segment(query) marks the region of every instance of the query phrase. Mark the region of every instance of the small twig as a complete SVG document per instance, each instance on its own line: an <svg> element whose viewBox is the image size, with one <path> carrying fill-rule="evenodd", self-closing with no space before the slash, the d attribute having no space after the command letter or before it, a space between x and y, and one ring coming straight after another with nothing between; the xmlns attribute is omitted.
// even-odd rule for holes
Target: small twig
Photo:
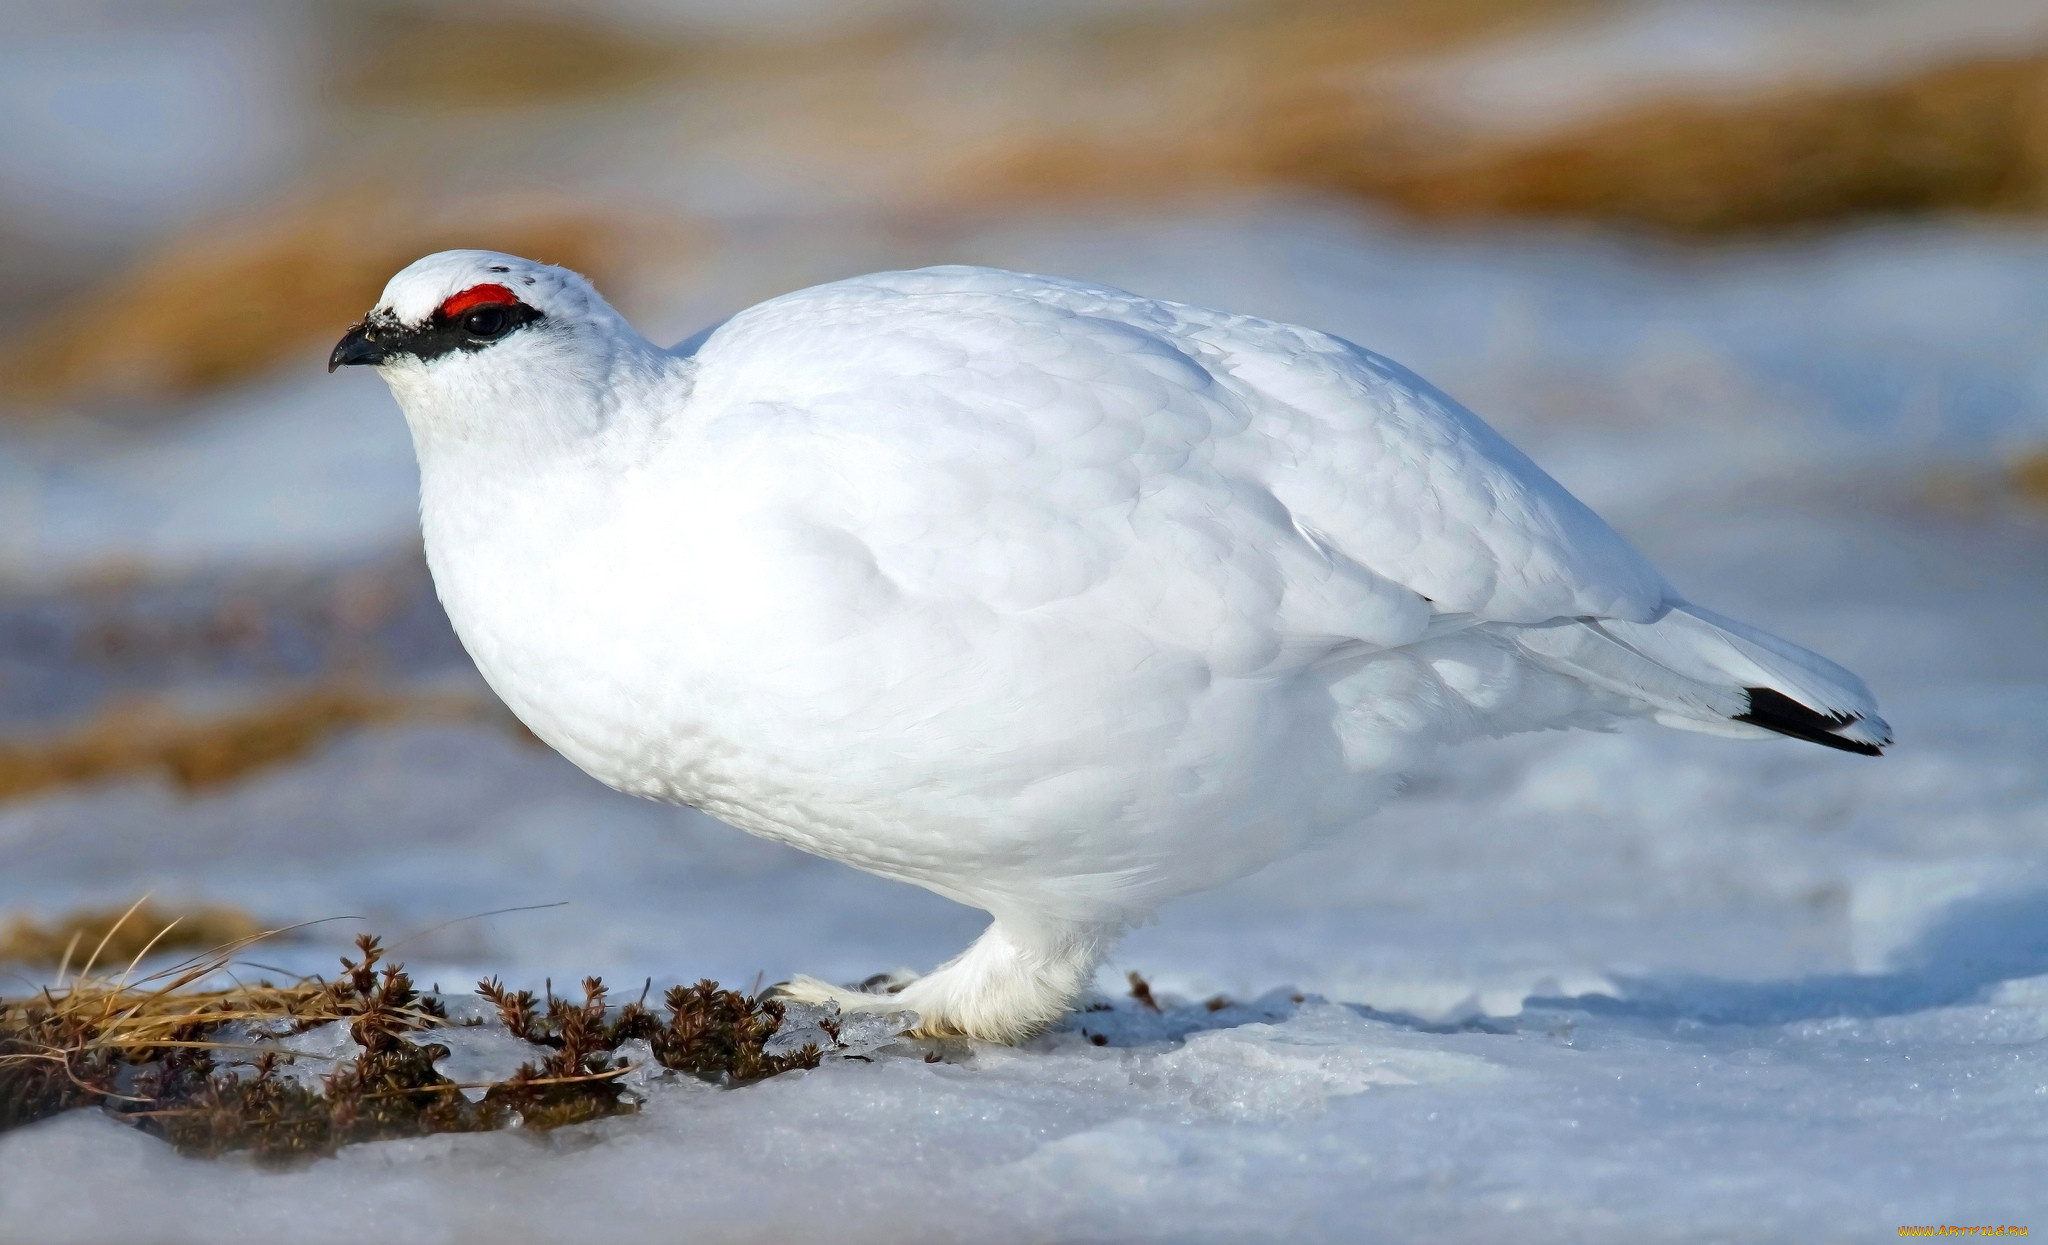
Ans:
<svg viewBox="0 0 2048 1245"><path fill-rule="evenodd" d="M570 905L567 900L549 903L509 907L463 916L406 936L391 944L386 949L387 953L418 939L460 923L505 914L548 909Z"/></svg>
<svg viewBox="0 0 2048 1245"><path fill-rule="evenodd" d="M402 1097L417 1093L440 1092L469 1089L516 1088L587 1083L614 1079L635 1070L639 1065L628 1065L605 1072L567 1077L538 1078L525 1080L509 1078L505 1080L467 1083L453 1083L383 1091L362 1095L366 1098Z"/></svg>

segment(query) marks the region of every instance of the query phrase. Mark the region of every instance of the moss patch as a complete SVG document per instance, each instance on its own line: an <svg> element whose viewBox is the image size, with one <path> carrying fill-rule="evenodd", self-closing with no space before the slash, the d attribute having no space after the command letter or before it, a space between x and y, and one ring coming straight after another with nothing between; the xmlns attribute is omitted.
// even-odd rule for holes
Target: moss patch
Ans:
<svg viewBox="0 0 2048 1245"><path fill-rule="evenodd" d="M781 1003L722 989L710 980L668 991L659 1010L639 1000L614 1007L598 978L585 979L577 999L508 990L492 979L477 987L513 1036L533 1047L533 1057L504 1079L462 1085L435 1069L450 1049L433 1038L454 1026L438 996L420 992L401 965L387 961L378 939L365 934L337 977L209 990L198 988L260 934L134 983L93 976L91 962L76 980L26 998L0 1000L0 1132L69 1110L93 1105L197 1157L247 1151L263 1162L286 1164L331 1154L346 1144L437 1133L550 1128L636 1111L639 1103L620 1081L634 1066L617 1052L628 1040L644 1041L660 1066L722 1085L738 1085L819 1063L817 1046L771 1056L763 1047L784 1019ZM312 1082L285 1072L292 1052L278 1043L333 1021L345 1024L357 1053Z"/></svg>

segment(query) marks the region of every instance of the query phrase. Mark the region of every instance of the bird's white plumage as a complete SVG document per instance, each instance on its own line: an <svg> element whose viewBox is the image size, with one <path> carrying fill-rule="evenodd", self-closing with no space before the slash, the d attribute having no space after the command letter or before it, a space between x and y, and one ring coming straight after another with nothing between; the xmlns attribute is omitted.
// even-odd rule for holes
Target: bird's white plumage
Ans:
<svg viewBox="0 0 2048 1245"><path fill-rule="evenodd" d="M1167 898L1239 876L1366 815L1428 747L1465 738L1642 716L1725 733L1751 733L1747 687L1773 687L1867 744L1886 739L1860 682L1806 651L1688 605L1607 525L1460 405L1396 364L1325 333L1071 282L968 267L880 274L790 294L742 312L679 353L645 343L574 274L480 251L424 259L392 280L381 308L417 324L453 292L507 280L544 318L484 349L385 365L420 450L428 556L450 615L485 676L538 735L614 787L702 807L741 827L990 909L998 923L973 951L899 996L937 1027L1008 1038L1057 1016L1116 930Z"/></svg>

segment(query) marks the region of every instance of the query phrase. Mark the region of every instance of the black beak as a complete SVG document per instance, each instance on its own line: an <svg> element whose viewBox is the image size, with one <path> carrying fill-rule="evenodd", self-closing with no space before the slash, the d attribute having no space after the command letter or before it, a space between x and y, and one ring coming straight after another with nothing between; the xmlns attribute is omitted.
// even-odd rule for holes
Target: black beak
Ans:
<svg viewBox="0 0 2048 1245"><path fill-rule="evenodd" d="M366 322L352 327L336 346L330 356L328 370L331 373L341 366L382 364L386 359L386 352L371 339L371 330Z"/></svg>

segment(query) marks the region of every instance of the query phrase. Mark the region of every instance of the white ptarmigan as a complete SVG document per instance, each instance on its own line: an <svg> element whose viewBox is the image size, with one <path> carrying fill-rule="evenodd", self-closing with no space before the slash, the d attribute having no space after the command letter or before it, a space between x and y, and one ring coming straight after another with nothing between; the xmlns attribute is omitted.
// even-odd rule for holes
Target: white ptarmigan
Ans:
<svg viewBox="0 0 2048 1245"><path fill-rule="evenodd" d="M736 827L988 910L994 922L964 954L882 996L798 978L780 989L795 998L917 1011L925 1029L1009 1042L1052 1024L1085 988L1115 936L1166 899L1233 879L1368 815L1429 748L1468 738L1642 718L1731 737L1779 734L1875 756L1890 736L1861 680L1811 652L1687 602L1612 529L1479 419L1399 364L1323 332L1056 279L962 266L865 276L768 300L671 350L649 343L574 272L496 253L452 250L411 264L334 350L329 366L377 365L404 411L420 461L425 549L448 616L485 678L536 735L618 790L701 808Z"/></svg>

